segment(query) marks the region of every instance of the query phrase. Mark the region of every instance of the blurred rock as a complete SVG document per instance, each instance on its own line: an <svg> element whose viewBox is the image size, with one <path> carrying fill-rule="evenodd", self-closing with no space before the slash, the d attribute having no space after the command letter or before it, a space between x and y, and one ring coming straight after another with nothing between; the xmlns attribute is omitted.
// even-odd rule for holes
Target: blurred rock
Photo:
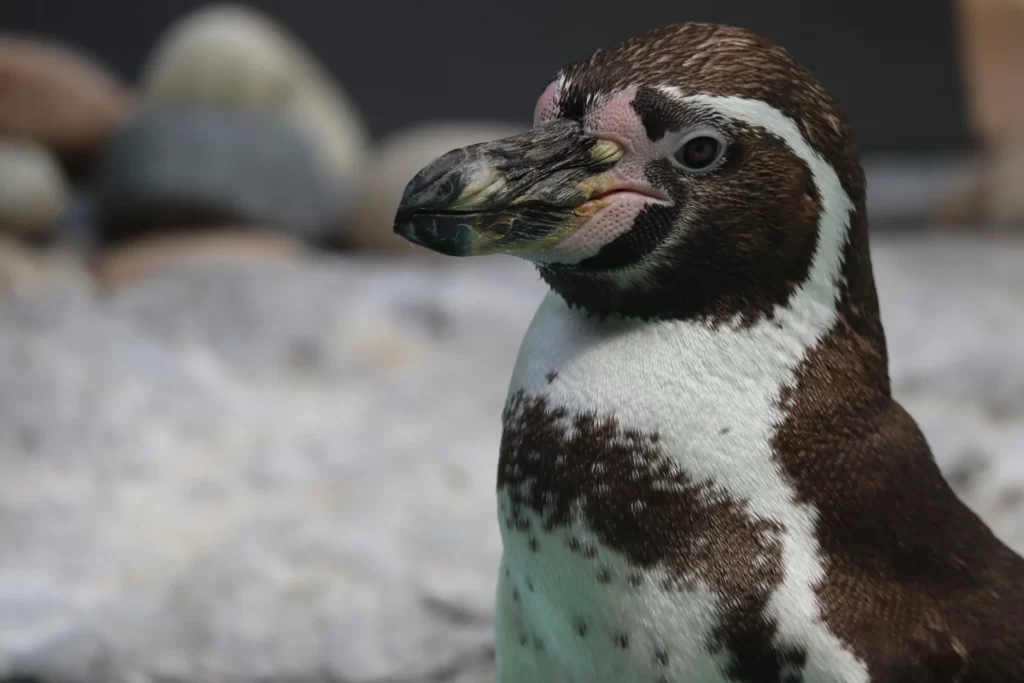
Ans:
<svg viewBox="0 0 1024 683"><path fill-rule="evenodd" d="M80 293L92 291L92 281L81 258L70 252L54 248L42 248L26 245L0 235L0 301L10 298L20 298L44 294ZM0 418L0 432L4 427L3 418Z"/></svg>
<svg viewBox="0 0 1024 683"><path fill-rule="evenodd" d="M1024 230L1024 119L1021 133L1019 140L1007 140L1005 145L998 149L992 150L987 168L987 181L986 194L990 220L999 225L1011 225ZM1024 90L1024 69L1021 73L1021 89Z"/></svg>
<svg viewBox="0 0 1024 683"><path fill-rule="evenodd" d="M991 148L978 154L974 160L956 173L947 183L946 191L941 194L930 216L932 223L940 226L983 230L987 232L998 231L1024 231L1024 137L1019 143L1009 140L999 148Z"/></svg>
<svg viewBox="0 0 1024 683"><path fill-rule="evenodd" d="M93 274L103 287L120 287L164 273L197 268L211 268L242 264L263 264L276 265L297 263L306 251L302 243L290 237L249 226L243 227L206 228L200 232L185 232L146 238L101 252L94 261Z"/></svg>
<svg viewBox="0 0 1024 683"><path fill-rule="evenodd" d="M545 289L529 265L509 258L448 260L446 267L313 258L287 268L260 264L172 272L97 298L74 296L0 303L0 602L0 678L18 673L34 683L345 681L349 683L487 683L493 680L490 621L500 547L494 497L501 408L517 346ZM896 392L921 424L958 492L1019 550L1024 550L1024 300L1024 243L875 239L874 249Z"/></svg>
<svg viewBox="0 0 1024 683"><path fill-rule="evenodd" d="M368 145L368 131L355 105L303 45L272 19L241 5L223 4L205 7L188 15L172 26L156 46L144 69L141 86L149 103L158 106L202 106L229 111L261 114L279 118L293 124L307 136L334 180L337 192L349 193L362 169Z"/></svg>
<svg viewBox="0 0 1024 683"><path fill-rule="evenodd" d="M958 12L961 52L964 65L964 77L973 127L987 147L998 147L1010 139L1024 139L1024 13L1024 0L958 0L956 4Z"/></svg>
<svg viewBox="0 0 1024 683"><path fill-rule="evenodd" d="M483 123L437 122L417 126L394 134L384 140L374 152L364 173L352 219L346 230L345 243L358 248L409 252L409 243L393 235L393 222L403 189L416 173L429 162L448 151L468 145L492 140L523 132L528 127L509 123Z"/></svg>
<svg viewBox="0 0 1024 683"><path fill-rule="evenodd" d="M958 0L958 10L965 82L973 128L982 146L974 163L950 181L948 190L932 212L932 221L944 225L1024 230L1024 87L1024 0Z"/></svg>
<svg viewBox="0 0 1024 683"><path fill-rule="evenodd" d="M100 147L125 118L130 104L130 97L118 82L102 68L65 47L56 44L0 35L0 136L32 139L63 153L90 153Z"/></svg>
<svg viewBox="0 0 1024 683"><path fill-rule="evenodd" d="M315 239L335 230L341 219L341 202L306 138L284 123L258 117L205 110L166 110L147 110L123 128L107 146L98 165L96 183L96 212L105 230L104 237L111 240L170 229L224 223L257 224L281 228L302 239Z"/></svg>
<svg viewBox="0 0 1024 683"><path fill-rule="evenodd" d="M63 215L67 204L67 190L62 172L57 159L44 147L31 141L0 138L0 233L10 233L29 238L39 238L50 235Z"/></svg>
<svg viewBox="0 0 1024 683"><path fill-rule="evenodd" d="M102 236L96 204L95 192L90 185L81 184L72 188L66 210L56 230L56 237L63 243L74 249L86 253L91 253L99 246L99 242Z"/></svg>

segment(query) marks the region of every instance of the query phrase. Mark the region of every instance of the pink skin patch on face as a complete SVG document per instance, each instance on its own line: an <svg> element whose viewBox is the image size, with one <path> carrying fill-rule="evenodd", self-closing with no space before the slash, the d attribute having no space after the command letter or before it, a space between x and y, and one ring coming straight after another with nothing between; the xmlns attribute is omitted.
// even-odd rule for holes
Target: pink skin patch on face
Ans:
<svg viewBox="0 0 1024 683"><path fill-rule="evenodd" d="M614 141L623 147L624 155L608 173L611 189L610 193L592 200L594 207L601 207L571 235L531 258L539 262L576 263L596 255L603 247L629 231L642 211L649 205L671 203L663 193L649 184L644 173L644 167L652 160L668 153L671 142L665 139L652 143L648 138L644 126L632 105L637 89L632 87L616 94L594 102L584 120L584 130L594 137ZM549 85L539 99L535 108L535 125L542 125L558 117L558 95L563 82L559 79Z"/></svg>
<svg viewBox="0 0 1024 683"><path fill-rule="evenodd" d="M558 106L557 97L563 82L562 78L558 78L547 86L535 106L534 115L534 126L541 125L557 118L558 112Z"/></svg>

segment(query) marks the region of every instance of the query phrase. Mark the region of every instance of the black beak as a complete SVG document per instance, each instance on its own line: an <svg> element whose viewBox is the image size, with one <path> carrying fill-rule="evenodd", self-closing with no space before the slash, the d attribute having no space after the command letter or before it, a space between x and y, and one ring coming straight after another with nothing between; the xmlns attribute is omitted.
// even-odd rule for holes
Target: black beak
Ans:
<svg viewBox="0 0 1024 683"><path fill-rule="evenodd" d="M621 157L624 151L617 143L588 136L577 121L560 120L519 135L450 151L421 170L406 186L395 220L395 233L419 245L447 255L462 256L502 253L528 254L538 252L572 234L598 207L586 205L590 200L601 196L611 185L607 172Z"/></svg>

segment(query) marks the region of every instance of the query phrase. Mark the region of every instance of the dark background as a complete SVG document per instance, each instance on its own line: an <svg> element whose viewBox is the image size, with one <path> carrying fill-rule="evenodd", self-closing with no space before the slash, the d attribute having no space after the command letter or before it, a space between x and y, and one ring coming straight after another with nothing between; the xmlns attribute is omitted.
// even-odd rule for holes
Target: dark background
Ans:
<svg viewBox="0 0 1024 683"><path fill-rule="evenodd" d="M783 43L821 79L847 111L864 152L909 153L955 151L969 144L956 49L952 0L727 0L695 2L680 0L507 0L503 2L405 0L401 1L267 0L248 3L278 18L305 41L359 103L375 136L418 121L437 118L529 120L534 101L561 64L659 25L690 20L718 21L751 27ZM0 29L62 38L93 54L128 80L134 80L156 40L173 20L206 2L193 0L0 0Z"/></svg>

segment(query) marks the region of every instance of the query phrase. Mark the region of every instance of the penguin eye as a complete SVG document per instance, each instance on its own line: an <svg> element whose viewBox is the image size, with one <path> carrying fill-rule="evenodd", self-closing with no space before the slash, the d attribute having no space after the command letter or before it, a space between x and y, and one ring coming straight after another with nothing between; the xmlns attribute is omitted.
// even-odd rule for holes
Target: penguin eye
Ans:
<svg viewBox="0 0 1024 683"><path fill-rule="evenodd" d="M714 169L721 163L728 145L724 137L717 130L710 128L700 128L690 132L683 137L672 155L671 162L678 168L688 173L695 174L706 173Z"/></svg>

